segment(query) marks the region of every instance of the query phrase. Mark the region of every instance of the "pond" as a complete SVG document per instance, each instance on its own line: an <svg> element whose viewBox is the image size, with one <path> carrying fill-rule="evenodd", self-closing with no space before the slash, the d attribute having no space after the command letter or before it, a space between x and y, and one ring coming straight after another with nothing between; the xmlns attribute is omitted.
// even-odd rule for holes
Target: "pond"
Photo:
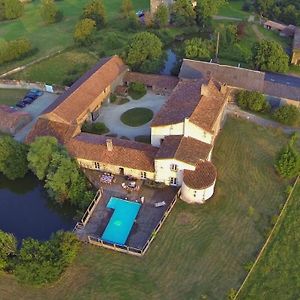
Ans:
<svg viewBox="0 0 300 300"><path fill-rule="evenodd" d="M167 55L167 59L163 68L160 73L160 74L165 75L171 75L171 72L175 64L177 59L176 55L172 49L167 49L166 53Z"/></svg>
<svg viewBox="0 0 300 300"><path fill-rule="evenodd" d="M0 174L0 229L14 234L19 242L24 238L31 237L40 240L48 240L51 234L61 229L66 230L72 230L75 224L73 218L74 212L67 208L63 208L54 204L48 197L46 192L43 187L43 183L38 180L33 174L26 175L25 178L12 181L8 180Z"/></svg>

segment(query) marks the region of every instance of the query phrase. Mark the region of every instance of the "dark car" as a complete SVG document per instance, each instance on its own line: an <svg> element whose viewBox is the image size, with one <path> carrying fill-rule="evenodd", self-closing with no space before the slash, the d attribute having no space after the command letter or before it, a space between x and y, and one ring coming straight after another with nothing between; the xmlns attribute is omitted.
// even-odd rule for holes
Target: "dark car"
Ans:
<svg viewBox="0 0 300 300"><path fill-rule="evenodd" d="M142 10L140 10L136 12L137 17L139 17L139 18L144 16L144 11Z"/></svg>
<svg viewBox="0 0 300 300"><path fill-rule="evenodd" d="M30 93L37 95L38 97L43 95L43 91L42 91L38 89L32 89L31 88Z"/></svg>
<svg viewBox="0 0 300 300"><path fill-rule="evenodd" d="M26 104L30 104L34 102L36 100L34 99L29 97L25 97L22 101L23 102Z"/></svg>
<svg viewBox="0 0 300 300"><path fill-rule="evenodd" d="M36 100L39 96L37 94L30 92L29 92L25 95L24 99L29 98L34 99L32 100Z"/></svg>
<svg viewBox="0 0 300 300"><path fill-rule="evenodd" d="M20 108L24 108L26 105L26 103L22 101L20 101L15 105Z"/></svg>

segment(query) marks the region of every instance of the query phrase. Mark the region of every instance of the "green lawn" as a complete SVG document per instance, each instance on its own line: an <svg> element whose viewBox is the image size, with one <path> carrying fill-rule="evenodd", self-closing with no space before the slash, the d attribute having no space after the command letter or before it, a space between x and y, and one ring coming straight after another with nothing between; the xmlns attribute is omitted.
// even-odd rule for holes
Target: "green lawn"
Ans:
<svg viewBox="0 0 300 300"><path fill-rule="evenodd" d="M85 245L76 261L59 282L46 287L38 288L20 284L10 275L1 275L0 280L1 299L7 299L127 299L225 299L229 288L238 288L246 274L245 265L254 260L269 230L272 216L278 213L279 207L284 202L286 185L275 173L273 167L274 158L277 152L287 141L287 137L278 131L262 128L242 120L228 119L218 138L214 151L213 160L218 170L218 178L215 195L207 204L201 206L188 204L178 201L144 258L137 258L107 250ZM294 238L292 233L289 238Z"/></svg>
<svg viewBox="0 0 300 300"><path fill-rule="evenodd" d="M300 233L299 229L300 207L300 182L298 182L297 186L289 203L286 211L277 228L276 234L267 248L261 259L257 265L240 295L238 299L258 299L258 294L261 299L284 299L286 300L299 299L300 283L299 271L300 267Z"/></svg>
<svg viewBox="0 0 300 300"><path fill-rule="evenodd" d="M38 53L23 60L7 64L0 67L0 72L3 72L17 66L31 61L37 58L56 52L72 45L73 45L73 36L74 28L82 12L83 7L86 5L87 1L77 0L70 0L58 1L56 2L59 8L63 13L64 17L62 21L56 24L46 25L43 22L39 12L40 0L25 5L25 10L24 15L20 19L2 22L0 24L0 39L11 40L24 37L29 39L32 43L33 47L38 48ZM109 22L107 27L116 26L120 23L119 15L121 0L104 0ZM144 9L148 8L148 0L132 0L135 9Z"/></svg>
<svg viewBox="0 0 300 300"><path fill-rule="evenodd" d="M23 99L23 98L28 91L29 90L21 89L0 89L0 104L13 105L15 105L19 100Z"/></svg>
<svg viewBox="0 0 300 300"><path fill-rule="evenodd" d="M22 71L14 74L9 78L17 79L21 79L27 81L36 82L44 82L50 84L56 84L63 85L65 84L64 80L68 77L68 74L78 67L79 64L84 66L81 71L77 78L90 68L97 62L97 58L84 49L78 49L76 50L66 51L62 53L41 62L33 65Z"/></svg>
<svg viewBox="0 0 300 300"><path fill-rule="evenodd" d="M149 122L153 117L153 111L147 108L133 108L125 112L121 115L121 121L125 124L132 127L137 127L145 124Z"/></svg>
<svg viewBox="0 0 300 300"><path fill-rule="evenodd" d="M221 16L228 17L245 19L246 18L250 15L250 13L242 10L242 5L243 7L244 0L240 0L236 1L237 0L232 0L230 1L222 7L220 9L218 13L217 14Z"/></svg>

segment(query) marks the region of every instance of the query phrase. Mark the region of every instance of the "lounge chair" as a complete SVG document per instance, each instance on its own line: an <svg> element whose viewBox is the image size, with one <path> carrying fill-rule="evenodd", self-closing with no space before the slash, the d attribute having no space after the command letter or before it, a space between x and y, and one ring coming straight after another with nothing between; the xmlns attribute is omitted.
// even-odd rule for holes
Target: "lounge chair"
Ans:
<svg viewBox="0 0 300 300"><path fill-rule="evenodd" d="M162 202L158 202L153 205L156 207L161 207L166 205L165 201L160 201Z"/></svg>

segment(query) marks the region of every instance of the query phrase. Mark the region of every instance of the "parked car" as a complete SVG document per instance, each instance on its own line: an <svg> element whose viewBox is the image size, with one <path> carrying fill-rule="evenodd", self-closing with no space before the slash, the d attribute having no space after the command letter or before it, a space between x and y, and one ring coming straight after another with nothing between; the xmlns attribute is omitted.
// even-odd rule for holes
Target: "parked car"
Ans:
<svg viewBox="0 0 300 300"><path fill-rule="evenodd" d="M21 100L22 101L20 101L15 105L20 108L24 108L26 105L26 103Z"/></svg>
<svg viewBox="0 0 300 300"><path fill-rule="evenodd" d="M140 17L144 16L144 11L142 10L140 10L136 12L136 14L139 18Z"/></svg>
<svg viewBox="0 0 300 300"><path fill-rule="evenodd" d="M38 97L43 95L43 91L42 91L38 89L32 89L31 88L30 93L35 94L38 96Z"/></svg>
<svg viewBox="0 0 300 300"><path fill-rule="evenodd" d="M25 96L23 100L27 98L32 98L30 99L36 100L39 96L38 95L34 93L28 92Z"/></svg>
<svg viewBox="0 0 300 300"><path fill-rule="evenodd" d="M22 101L26 104L30 104L34 102L36 100L34 99L29 97L25 97Z"/></svg>

